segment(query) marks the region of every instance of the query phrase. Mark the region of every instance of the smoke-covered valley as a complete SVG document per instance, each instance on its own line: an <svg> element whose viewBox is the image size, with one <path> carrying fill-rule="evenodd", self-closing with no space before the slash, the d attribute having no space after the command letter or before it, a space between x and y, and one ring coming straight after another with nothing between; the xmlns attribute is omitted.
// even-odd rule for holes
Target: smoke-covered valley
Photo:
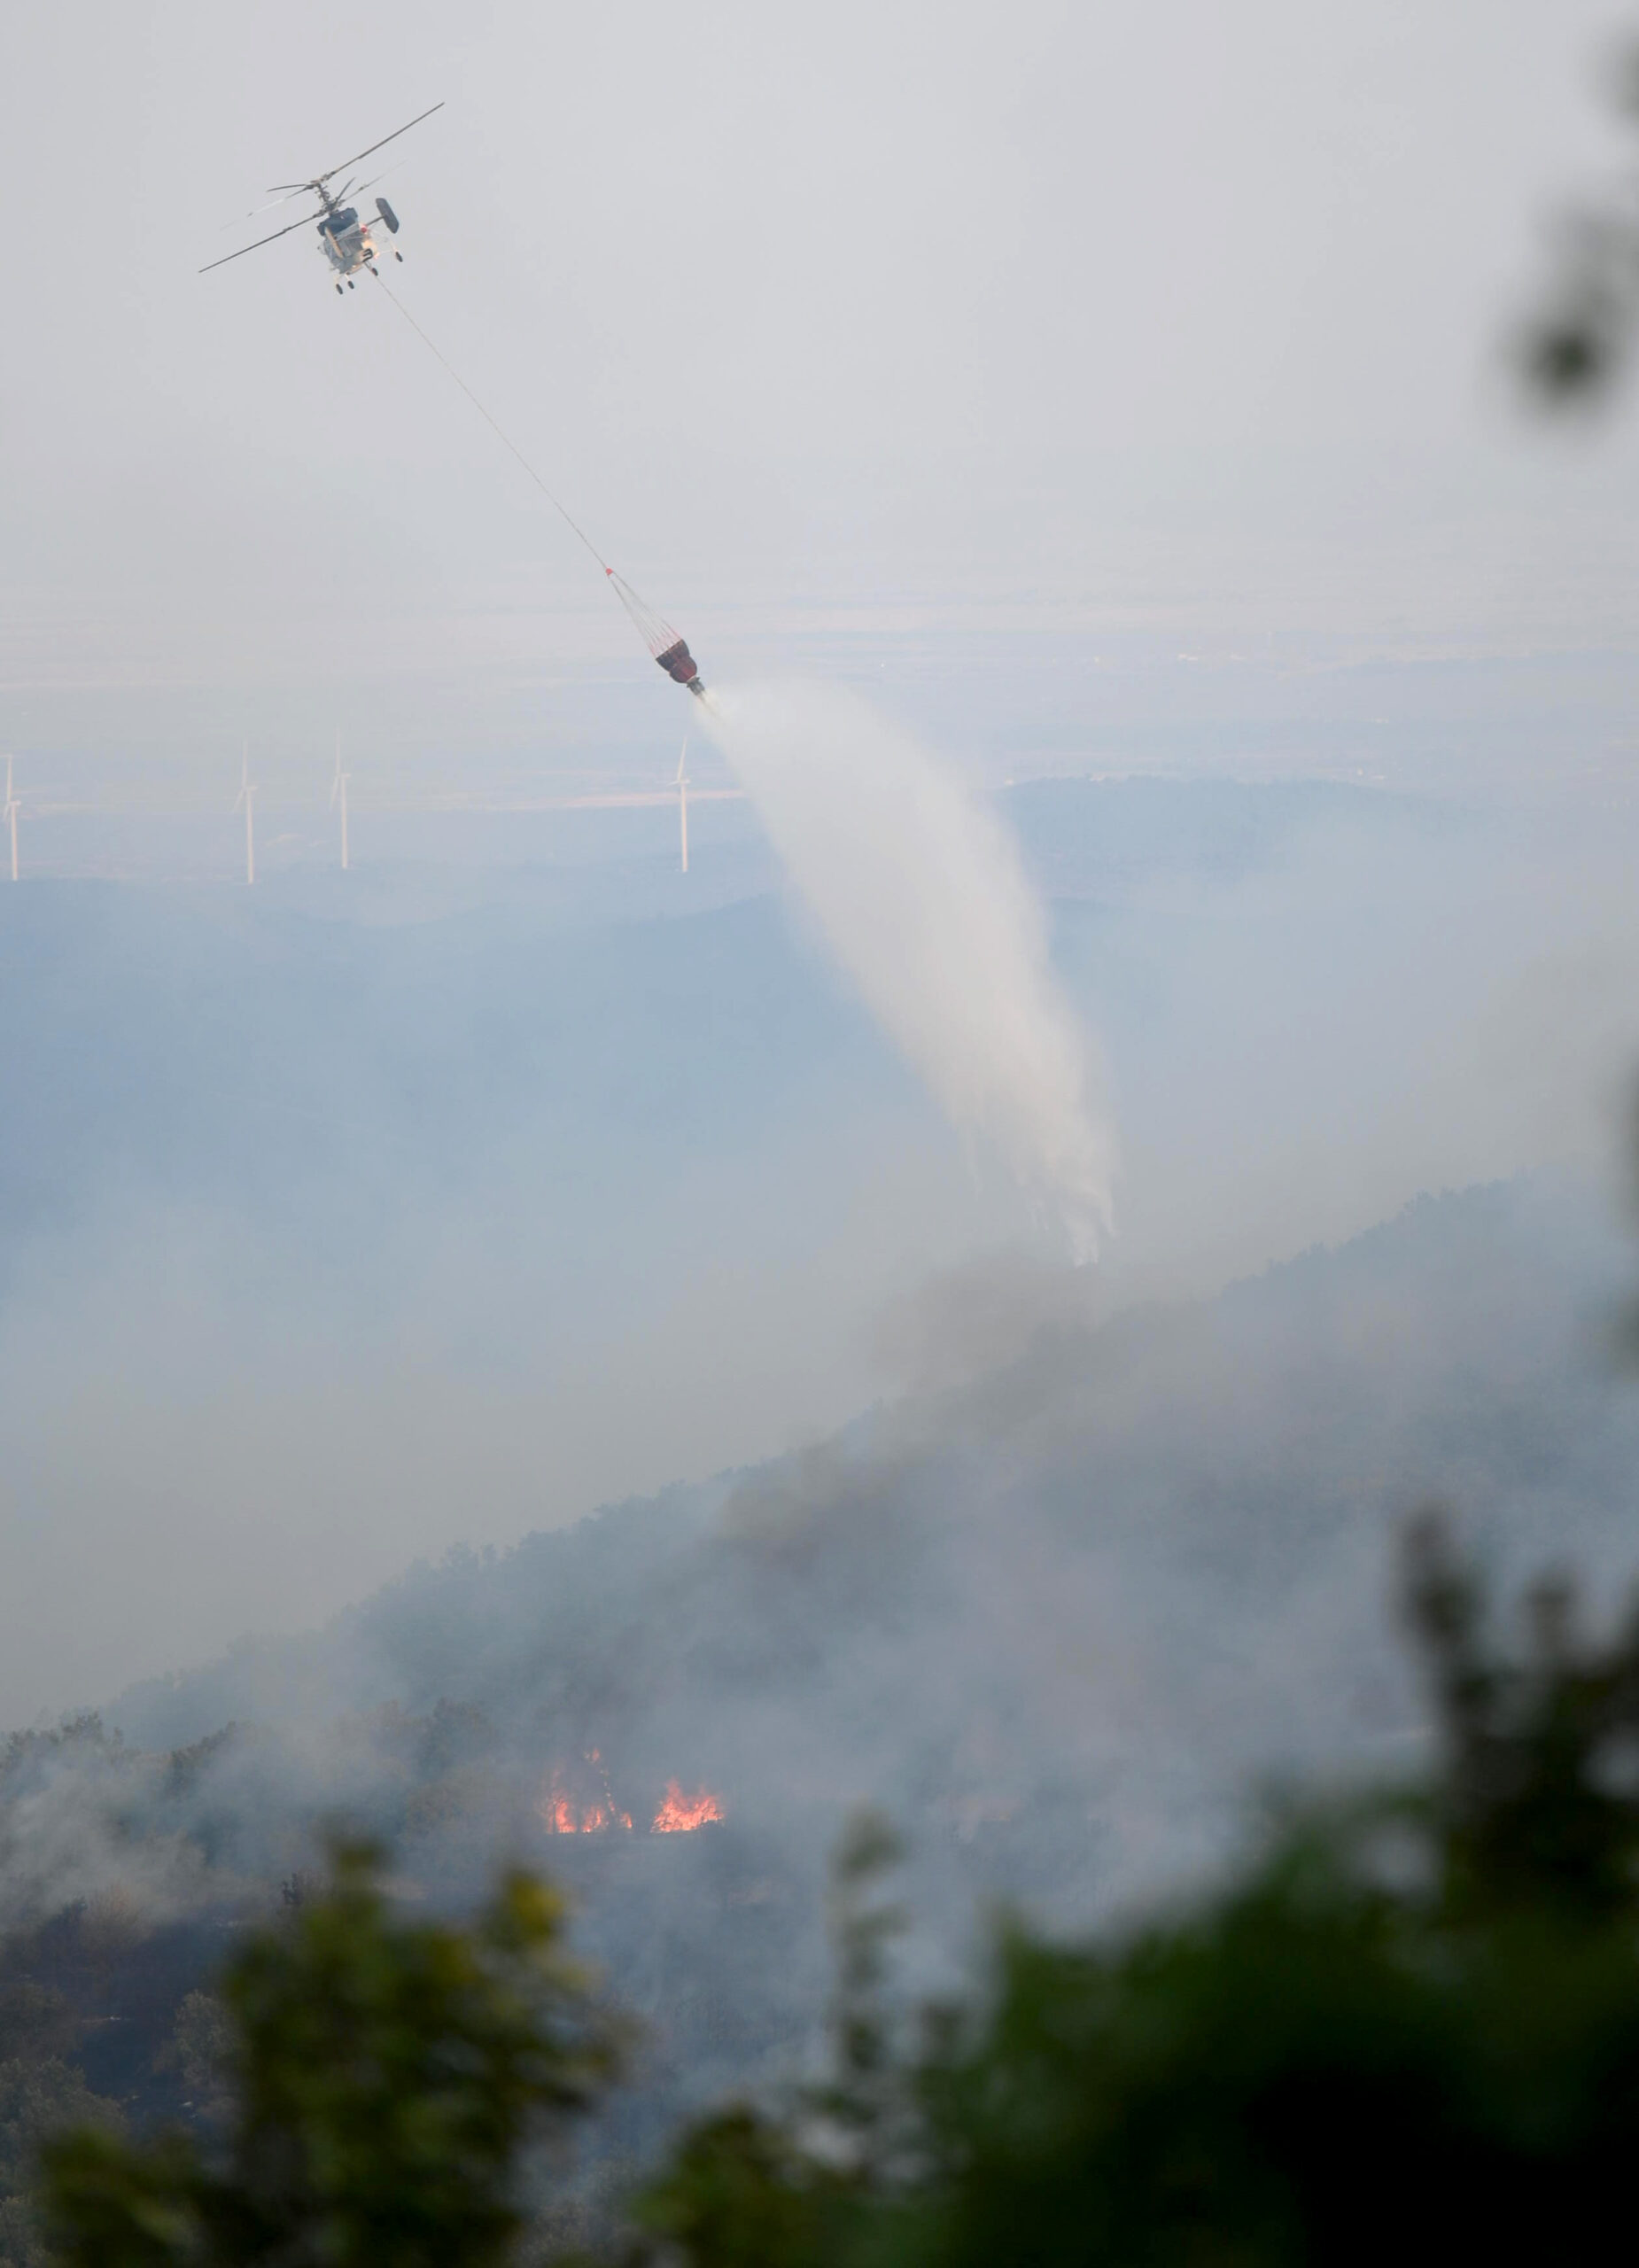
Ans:
<svg viewBox="0 0 1639 2268"><path fill-rule="evenodd" d="M1056 979L1102 1052L1123 1156L1114 1239L1096 1274L1067 1270L1061 1234L994 1159L952 1130L831 962L740 804L701 807L692 874L678 876L668 813L570 813L515 831L515 862L450 877L404 863L273 875L255 891L38 882L4 897L10 1109L0 1282L4 1715L24 1722L206 1655L245 1632L300 1628L451 1544L503 1545L618 1499L813 1443L904 1386L950 1381L1010 1360L1044 1317L1084 1322L1141 1300L1198 1293L1391 1216L1417 1195L1568 1164L1612 1186L1635 1017L1620 810L1509 812L1334 786L1131 780L1025 784L998 803L1045 893Z"/></svg>
<svg viewBox="0 0 1639 2268"><path fill-rule="evenodd" d="M0 1919L23 1950L65 1915L64 1972L117 2023L85 2055L92 2085L164 2109L171 2097L150 2067L183 1990L205 1981L228 1931L322 1865L324 1834L342 1821L380 1840L401 1897L465 1907L502 1854L548 1867L575 1898L577 1938L646 2029L646 2048L604 2147L650 2148L683 2107L788 2078L812 2056L826 1992L820 1889L827 1851L858 1803L889 1811L908 1842L912 1980L946 1980L998 1898L1062 1928L1190 1882L1234 1848L1257 1790L1326 1775L1401 1775L1420 1758L1425 1710L1389 1630L1394 1537L1403 1515L1432 1493L1463 1509L1493 1571L1512 1578L1550 1558L1578 1567L1602 1601L1628 1579L1639 1402L1604 1359L1628 1270L1585 1192L1542 1177L1417 1202L1388 1225L1197 1301L1043 1323L1015 1358L957 1386L911 1394L799 1454L617 1507L500 1551L462 1550L416 1568L313 1633L243 1643L203 1668L136 1683L91 1720L14 1736L0 1767ZM76 1931L113 1930L113 1952L79 1955Z"/></svg>
<svg viewBox="0 0 1639 2268"><path fill-rule="evenodd" d="M687 882L674 872L670 813L566 814L463 878L379 857L345 879L295 866L251 892L83 881L3 896L13 1092L0 1325L5 1712L20 1731L0 1765L0 1926L88 2020L89 2083L155 2110L181 2099L152 2059L230 1930L314 1868L338 1821L381 1838L402 1896L464 1905L501 1853L544 1863L571 1885L579 1934L650 2039L616 2127L644 2149L681 2104L771 2080L809 2053L824 1997L823 1860L851 1806L881 1804L908 1837L916 1977L946 1977L996 1898L1068 1923L1190 1878L1230 1848L1257 1790L1319 1771L1398 1772L1418 1756L1424 1716L1390 1627L1393 1536L1416 1503L1443 1497L1504 1571L1567 1560L1603 1595L1626 1578L1639 1406L1613 1346L1634 1265L1616 1197L1623 1075L1635 1045L1624 812L1438 803L1332 783L1126 779L1027 782L997 799L1044 901L1052 977L1102 1053L1123 1158L1107 1254L1078 1270L1028 1188L949 1125L835 967L742 804L703 805Z"/></svg>

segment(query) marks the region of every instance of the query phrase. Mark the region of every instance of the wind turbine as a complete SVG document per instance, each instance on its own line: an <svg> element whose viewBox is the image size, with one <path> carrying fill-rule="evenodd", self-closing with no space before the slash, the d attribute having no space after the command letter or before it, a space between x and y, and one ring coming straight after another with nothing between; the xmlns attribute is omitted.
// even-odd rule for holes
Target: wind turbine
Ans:
<svg viewBox="0 0 1639 2268"><path fill-rule="evenodd" d="M255 879L253 820L253 809L256 788L250 781L248 771L248 741L243 748L241 788L233 807L236 812L243 806L245 821L246 885L253 884Z"/></svg>
<svg viewBox="0 0 1639 2268"><path fill-rule="evenodd" d="M347 872L349 866L348 813L346 791L349 776L342 768L341 758L340 731L337 726L335 769L330 801L331 809L339 807L340 827L341 869Z"/></svg>
<svg viewBox="0 0 1639 2268"><path fill-rule="evenodd" d="M19 800L13 791L13 757L9 754L5 757L6 773L6 788L4 816L10 837L11 878L14 884L19 879L18 815L20 807Z"/></svg>
<svg viewBox="0 0 1639 2268"><path fill-rule="evenodd" d="M675 783L679 800L680 859L680 871L686 875L689 868L687 793L688 783L686 772L686 761L687 742L686 738L680 752Z"/></svg>

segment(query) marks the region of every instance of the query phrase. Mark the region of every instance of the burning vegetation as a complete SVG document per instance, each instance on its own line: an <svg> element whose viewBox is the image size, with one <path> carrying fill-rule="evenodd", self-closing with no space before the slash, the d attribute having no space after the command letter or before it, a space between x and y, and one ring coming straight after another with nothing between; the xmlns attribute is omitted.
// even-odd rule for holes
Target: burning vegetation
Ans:
<svg viewBox="0 0 1639 2268"><path fill-rule="evenodd" d="M633 1824L630 1814L618 1810L611 1804L594 1799L589 1803L578 1803L559 1773L553 1773L541 1803L542 1816L549 1831L559 1834L590 1833L618 1826L630 1832Z"/></svg>
<svg viewBox="0 0 1639 2268"><path fill-rule="evenodd" d="M586 1751L581 1768L571 1773L562 1767L553 1767L537 1806L547 1831L556 1834L586 1834L618 1829L629 1833L634 1829L632 1815L617 1802L599 1751ZM723 1799L703 1788L687 1795L676 1779L668 1779L665 1794L647 1831L655 1834L690 1832L725 1818Z"/></svg>
<svg viewBox="0 0 1639 2268"><path fill-rule="evenodd" d="M651 1834L689 1832L723 1819L724 1812L720 1799L702 1788L692 1796L686 1796L675 1778L668 1781L665 1796L650 1826Z"/></svg>

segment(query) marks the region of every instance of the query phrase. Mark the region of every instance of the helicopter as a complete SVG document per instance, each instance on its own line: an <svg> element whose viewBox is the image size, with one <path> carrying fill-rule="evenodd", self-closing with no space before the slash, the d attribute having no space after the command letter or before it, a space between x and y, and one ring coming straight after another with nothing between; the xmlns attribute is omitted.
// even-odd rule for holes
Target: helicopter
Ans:
<svg viewBox="0 0 1639 2268"><path fill-rule="evenodd" d="M320 209L198 270L201 275L315 221L322 251L336 274L335 288L338 296L353 288L356 274L374 270L378 251L371 233L378 221L361 218L356 207L345 202L349 195L374 187L374 181L362 183L347 181L334 191L330 185L336 178L445 106L441 102L384 138L314 179L300 183L275 185L269 193L275 203L288 201L291 197L315 196ZM392 237L397 236L401 223L387 199L378 197L375 200L377 220ZM402 254L393 247L395 260L402 261Z"/></svg>

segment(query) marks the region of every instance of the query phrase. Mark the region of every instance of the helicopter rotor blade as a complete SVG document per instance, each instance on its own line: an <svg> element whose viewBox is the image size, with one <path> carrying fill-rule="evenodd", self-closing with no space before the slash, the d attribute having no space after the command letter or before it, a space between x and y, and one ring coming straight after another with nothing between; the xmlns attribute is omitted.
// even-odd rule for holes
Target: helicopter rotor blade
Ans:
<svg viewBox="0 0 1639 2268"><path fill-rule="evenodd" d="M346 159L339 162L320 178L327 182L347 167L360 161L434 113L446 105L442 100L403 127Z"/></svg>
<svg viewBox="0 0 1639 2268"><path fill-rule="evenodd" d="M245 219L254 219L290 200L291 196L303 193L303 189L291 188L285 195L270 197L268 201L247 214L224 223L220 233L242 227Z"/></svg>
<svg viewBox="0 0 1639 2268"><path fill-rule="evenodd" d="M322 216L316 214L309 214L283 229L217 260L206 264L197 272L201 274L243 256L249 252L276 240L283 236L311 224Z"/></svg>
<svg viewBox="0 0 1639 2268"><path fill-rule="evenodd" d="M357 166L361 159L374 156L377 150L385 150L391 141L397 141L400 134L408 134L411 127L418 127L423 118L431 118L435 111L441 111L446 108L442 102L435 102L432 111L422 111L422 118L413 118L409 127L394 127L392 134L383 134L380 141L342 159L339 166L334 166L321 178L329 183L331 175L345 172L346 166Z"/></svg>
<svg viewBox="0 0 1639 2268"><path fill-rule="evenodd" d="M268 194L272 202L258 209L258 213L272 209L272 205L305 193L317 193L323 201L330 196L326 185L339 173L373 153L444 107L442 100L380 141L330 169L315 180L304 183L270 185ZM306 218L206 265L197 272L202 274L276 239L280 237L322 217L322 214L310 214ZM337 202L359 185L350 180L332 201ZM374 183L366 183L363 188L372 186ZM258 217L257 213L246 217Z"/></svg>

